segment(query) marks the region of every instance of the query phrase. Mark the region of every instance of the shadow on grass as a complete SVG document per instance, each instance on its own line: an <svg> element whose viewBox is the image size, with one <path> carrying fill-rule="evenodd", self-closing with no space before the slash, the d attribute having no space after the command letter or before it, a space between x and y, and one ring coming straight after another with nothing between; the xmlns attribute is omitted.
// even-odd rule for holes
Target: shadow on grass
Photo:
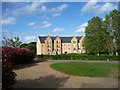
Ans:
<svg viewBox="0 0 120 90"><path fill-rule="evenodd" d="M56 88L63 87L65 82L66 82L69 77L58 77L53 75L49 75L51 76L40 77L36 79L31 80L31 79L22 80L18 80L17 83L12 87L15 88Z"/></svg>
<svg viewBox="0 0 120 90"><path fill-rule="evenodd" d="M31 62L22 64L16 65L13 66L13 69L16 70L27 68L38 65L37 63L48 61L46 60L35 59Z"/></svg>

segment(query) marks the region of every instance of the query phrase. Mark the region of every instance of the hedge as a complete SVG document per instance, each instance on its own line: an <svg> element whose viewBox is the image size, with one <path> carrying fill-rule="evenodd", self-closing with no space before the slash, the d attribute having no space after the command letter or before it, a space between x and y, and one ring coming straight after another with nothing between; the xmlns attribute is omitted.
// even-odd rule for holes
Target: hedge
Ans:
<svg viewBox="0 0 120 90"><path fill-rule="evenodd" d="M60 55L36 55L36 58L43 59L57 60L120 60L120 56L116 56L104 55L96 56L98 55L93 55L79 54L62 54Z"/></svg>
<svg viewBox="0 0 120 90"><path fill-rule="evenodd" d="M35 54L31 51L29 49L23 48L18 48L6 47L0 47L1 48L2 48L2 59L3 61L6 57L7 59L7 60L11 61L12 65L20 64L25 63L27 63L33 61L33 60L35 56Z"/></svg>
<svg viewBox="0 0 120 90"><path fill-rule="evenodd" d="M12 88L12 86L16 81L15 76L16 78L16 74L17 73L13 72L12 68L11 61L7 60L7 59L6 57L3 61L2 59L2 89L11 88Z"/></svg>

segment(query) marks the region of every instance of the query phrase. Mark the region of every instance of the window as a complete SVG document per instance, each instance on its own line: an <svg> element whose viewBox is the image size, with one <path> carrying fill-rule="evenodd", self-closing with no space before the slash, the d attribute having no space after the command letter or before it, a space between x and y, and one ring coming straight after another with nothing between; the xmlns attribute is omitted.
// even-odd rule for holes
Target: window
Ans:
<svg viewBox="0 0 120 90"><path fill-rule="evenodd" d="M60 40L58 40L57 43L60 44Z"/></svg>
<svg viewBox="0 0 120 90"><path fill-rule="evenodd" d="M76 46L76 44L74 44L74 49Z"/></svg>
<svg viewBox="0 0 120 90"><path fill-rule="evenodd" d="M48 52L50 52L50 49L48 49Z"/></svg>
<svg viewBox="0 0 120 90"><path fill-rule="evenodd" d="M49 39L48 44L50 44L51 43Z"/></svg>
<svg viewBox="0 0 120 90"><path fill-rule="evenodd" d="M60 52L59 48L58 51L59 52Z"/></svg>
<svg viewBox="0 0 120 90"><path fill-rule="evenodd" d="M61 49L64 51L64 48Z"/></svg>
<svg viewBox="0 0 120 90"><path fill-rule="evenodd" d="M50 52L48 52L48 55L50 55Z"/></svg>
<svg viewBox="0 0 120 90"><path fill-rule="evenodd" d="M57 47L57 51L60 51L59 47L58 49Z"/></svg>
<svg viewBox="0 0 120 90"><path fill-rule="evenodd" d="M48 45L48 48L50 48L50 45Z"/></svg>
<svg viewBox="0 0 120 90"><path fill-rule="evenodd" d="M60 40L58 40L59 45L60 44Z"/></svg>
<svg viewBox="0 0 120 90"><path fill-rule="evenodd" d="M73 49L76 50L76 48Z"/></svg>
<svg viewBox="0 0 120 90"><path fill-rule="evenodd" d="M76 41L73 41L73 43L76 43Z"/></svg>
<svg viewBox="0 0 120 90"><path fill-rule="evenodd" d="M66 50L65 46L64 48L63 46L63 50Z"/></svg>
<svg viewBox="0 0 120 90"><path fill-rule="evenodd" d="M57 53L60 54L60 49L57 49Z"/></svg>

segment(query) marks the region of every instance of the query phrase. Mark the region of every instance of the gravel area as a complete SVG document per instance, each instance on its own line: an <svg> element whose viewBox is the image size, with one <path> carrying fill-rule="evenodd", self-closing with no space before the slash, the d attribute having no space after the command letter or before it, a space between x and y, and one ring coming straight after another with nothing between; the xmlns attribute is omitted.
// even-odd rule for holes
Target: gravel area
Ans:
<svg viewBox="0 0 120 90"><path fill-rule="evenodd" d="M48 60L50 61L41 62L32 64L24 67L25 68L14 69L15 73L16 71L17 76L16 79L17 77L17 82L14 86L14 88L118 88L118 79L114 78L95 78L79 76L74 76L62 73L52 69L49 65L52 63L55 63L55 61L52 61ZM66 62L68 61L67 59ZM57 60L56 62L58 62Z"/></svg>

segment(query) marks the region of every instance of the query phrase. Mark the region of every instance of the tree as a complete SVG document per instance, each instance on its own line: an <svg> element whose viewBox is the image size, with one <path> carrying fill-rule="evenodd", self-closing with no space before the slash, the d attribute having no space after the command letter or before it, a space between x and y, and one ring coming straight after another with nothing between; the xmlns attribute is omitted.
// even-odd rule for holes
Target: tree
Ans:
<svg viewBox="0 0 120 90"><path fill-rule="evenodd" d="M34 52L35 54L36 52L36 45L34 44L29 44L24 48L26 48Z"/></svg>
<svg viewBox="0 0 120 90"><path fill-rule="evenodd" d="M106 35L106 44L105 42L107 51L109 54L109 55L113 55L113 53L116 49L117 47L116 43L115 43L113 38L108 35Z"/></svg>
<svg viewBox="0 0 120 90"><path fill-rule="evenodd" d="M20 45L20 48L24 48L29 44L24 43Z"/></svg>
<svg viewBox="0 0 120 90"><path fill-rule="evenodd" d="M114 34L113 32L114 36L114 39L117 46L117 53L118 51L120 55L120 11L116 10L113 10L110 14L111 21L113 30L114 30Z"/></svg>
<svg viewBox="0 0 120 90"><path fill-rule="evenodd" d="M120 54L120 15L120 11L116 10L114 10L109 13L111 14L106 15L105 20L103 20L98 17L93 17L89 22L88 20L88 25L85 30L85 35L84 44L86 51L86 52L95 54L98 53L98 54L101 53L106 53L106 52L110 54L110 55L114 53L112 52L119 52L118 54Z"/></svg>
<svg viewBox="0 0 120 90"><path fill-rule="evenodd" d="M27 44L25 43L21 44L20 47L22 48L26 48L34 52L35 54L36 52L36 42L31 42Z"/></svg>
<svg viewBox="0 0 120 90"><path fill-rule="evenodd" d="M118 52L116 51L120 51L120 20L119 22L120 18L120 12L118 10L114 10L112 11L111 11L109 15L106 15L105 20L103 23L104 23L103 26L106 32L105 32L107 37L106 40L107 38L106 43L108 51L110 54L114 52L114 51Z"/></svg>
<svg viewBox="0 0 120 90"><path fill-rule="evenodd" d="M20 37L16 37L9 39L8 39L4 37L2 38L5 40L2 41L3 45L8 46L15 47L15 48L20 46L21 42L22 43L19 38Z"/></svg>
<svg viewBox="0 0 120 90"><path fill-rule="evenodd" d="M2 44L5 46L9 46L9 39L8 39L5 37L2 38L5 40L2 40Z"/></svg>
<svg viewBox="0 0 120 90"><path fill-rule="evenodd" d="M98 17L93 17L89 22L88 20L88 25L85 30L85 35L84 44L86 51L87 52L91 54L98 54L98 55L103 52L105 51L105 45L104 44L105 40L104 39L105 35L104 30L102 26L102 19Z"/></svg>

